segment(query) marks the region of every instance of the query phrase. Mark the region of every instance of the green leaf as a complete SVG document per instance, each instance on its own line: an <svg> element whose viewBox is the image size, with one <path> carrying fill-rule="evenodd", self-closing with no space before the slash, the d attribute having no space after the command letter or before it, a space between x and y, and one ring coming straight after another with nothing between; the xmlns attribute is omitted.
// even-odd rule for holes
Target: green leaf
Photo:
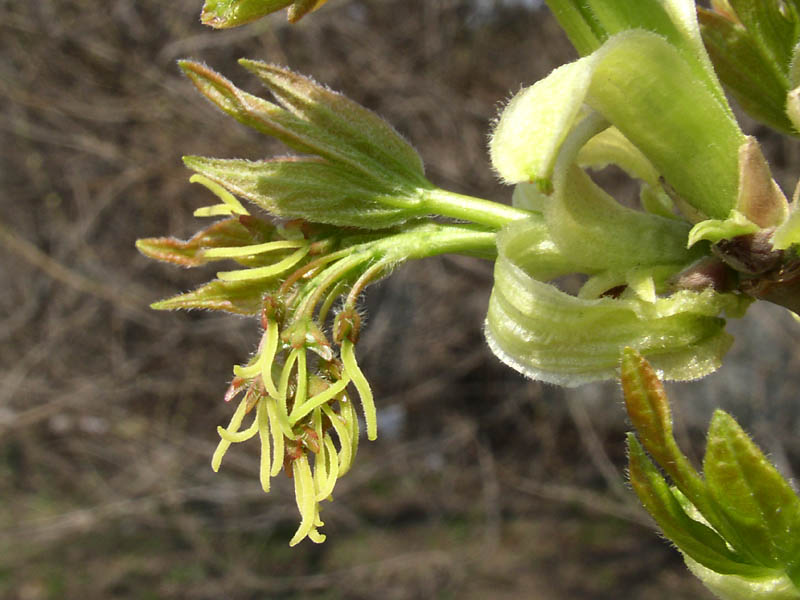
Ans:
<svg viewBox="0 0 800 600"><path fill-rule="evenodd" d="M333 163L389 186L408 184L433 188L424 178L421 171L421 161L414 167L406 142L387 125L381 128L378 117L308 79L278 68L247 62L247 68L259 70L259 75L271 82L279 96L293 110L288 110L237 88L228 80L204 65L191 61L180 61L179 65L200 91L205 96L222 110L244 124L279 140L298 152L318 155ZM383 160L386 152L404 148L396 160L387 167ZM361 126L361 119L365 121L365 132L360 139L353 130Z"/></svg>
<svg viewBox="0 0 800 600"><path fill-rule="evenodd" d="M630 31L615 35L593 54L556 70L551 75L517 95L502 114L490 143L492 165L507 182L540 182L544 190L551 181L561 148L573 127L577 127L584 102L596 110L638 148L681 198L710 218L725 218L736 203L738 184L738 150L745 138L728 109L696 74L673 46L657 35L642 31Z"/></svg>
<svg viewBox="0 0 800 600"><path fill-rule="evenodd" d="M668 538L677 545L680 550L702 565L716 572L730 574L765 575L765 569L742 562L740 558L730 550L719 534L705 524L690 518L684 510L667 483L645 454L644 449L632 434L628 434L627 441L629 456L629 478L633 488L642 504Z"/></svg>
<svg viewBox="0 0 800 600"><path fill-rule="evenodd" d="M317 9L327 2L327 0L295 0L292 6L289 7L288 14L288 21L291 23L295 23L307 14Z"/></svg>
<svg viewBox="0 0 800 600"><path fill-rule="evenodd" d="M223 281L217 279L202 285L194 291L178 295L152 304L151 308L159 310L195 309L218 310L244 315L256 315L260 313L262 306L262 297L276 286L277 281L265 279L244 281Z"/></svg>
<svg viewBox="0 0 800 600"><path fill-rule="evenodd" d="M206 0L201 13L201 23L216 28L228 28L247 24L273 12L280 10L291 4L295 0Z"/></svg>
<svg viewBox="0 0 800 600"><path fill-rule="evenodd" d="M379 182L367 179L341 166L319 159L287 158L256 162L236 159L228 160L187 156L183 160L189 168L220 184L233 193L247 199L273 215L289 218L299 218L318 223L372 229L394 226L425 213L425 208L415 189L382 187Z"/></svg>
<svg viewBox="0 0 800 600"><path fill-rule="evenodd" d="M424 182L424 169L422 159L413 147L389 124L374 113L344 96L287 69L257 61L242 59L238 63L259 77L286 109L296 116L335 136L338 140L404 178Z"/></svg>
<svg viewBox="0 0 800 600"><path fill-rule="evenodd" d="M230 218L216 223L198 232L188 240L184 241L169 237L140 239L136 241L136 248L149 258L188 267L204 265L211 260L203 255L204 250L210 248L247 246L265 241L261 236L255 237L253 231L242 225L238 218Z"/></svg>
<svg viewBox="0 0 800 600"><path fill-rule="evenodd" d="M328 0L206 0L201 16L203 24L216 28L229 28L246 24L289 6L288 18L290 22L296 22L306 14L314 10L326 2Z"/></svg>
<svg viewBox="0 0 800 600"><path fill-rule="evenodd" d="M607 39L609 34L598 21L586 2L579 0L545 0L548 6L571 41L581 56L587 55L594 51Z"/></svg>
<svg viewBox="0 0 800 600"><path fill-rule="evenodd" d="M745 111L758 120L782 132L798 135L785 113L786 95L789 89L789 83L786 75L777 64L768 59L743 26L716 13L700 8L698 13L703 39L719 78L730 91Z"/></svg>
<svg viewBox="0 0 800 600"><path fill-rule="evenodd" d="M797 10L789 2L774 0L761 0L756 2L752 0L729 0L731 6L735 12L738 19L746 29L754 41L769 59L783 74L788 72L793 51L798 39L799 27Z"/></svg>
<svg viewBox="0 0 800 600"><path fill-rule="evenodd" d="M800 499L785 480L771 464L730 415L718 410L713 415L707 438L707 447L704 463L704 472L709 491L716 504L740 534L742 541L756 558L764 565L783 568L800 562Z"/></svg>

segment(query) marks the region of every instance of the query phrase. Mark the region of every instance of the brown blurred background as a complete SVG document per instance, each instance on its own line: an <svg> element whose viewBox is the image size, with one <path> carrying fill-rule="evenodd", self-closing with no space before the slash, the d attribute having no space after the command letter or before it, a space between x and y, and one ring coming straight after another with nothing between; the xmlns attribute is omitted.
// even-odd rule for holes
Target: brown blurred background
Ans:
<svg viewBox="0 0 800 600"><path fill-rule="evenodd" d="M336 0L294 27L281 14L241 29L215 33L197 22L202 0L0 0L0 598L27 600L71 598L282 598L424 599L709 598L638 507L623 481L625 416L614 384L563 390L528 382L493 359L482 340L482 322L492 281L490 264L458 258L438 258L407 266L367 294L369 325L358 349L379 403L381 438L362 446L354 470L338 483L335 502L324 505L326 544L287 547L298 520L290 481L281 478L265 496L257 481L257 444L231 449L219 475L209 469L218 424L226 422L232 408L221 401L234 364L247 359L260 334L254 322L226 315L155 313L147 304L207 280L214 270L185 271L146 260L134 251L135 238L170 234L186 238L199 226L191 211L209 201L208 192L189 183L181 155L260 158L286 150L214 110L177 71L177 58L199 58L253 92L260 87L234 61L242 56L286 64L339 90L383 115L418 147L433 182L457 191L500 200L510 197L487 166L486 136L501 101L575 55L549 14L534 2L489 0ZM800 455L797 439L795 324L781 311L766 307L735 326L740 339L724 369L700 383L672 387L682 442L697 455L710 410L721 404L744 422L789 477ZM800 164L796 143L777 139L769 146L774 164L783 169ZM780 181L791 190L793 174L781 170Z"/></svg>

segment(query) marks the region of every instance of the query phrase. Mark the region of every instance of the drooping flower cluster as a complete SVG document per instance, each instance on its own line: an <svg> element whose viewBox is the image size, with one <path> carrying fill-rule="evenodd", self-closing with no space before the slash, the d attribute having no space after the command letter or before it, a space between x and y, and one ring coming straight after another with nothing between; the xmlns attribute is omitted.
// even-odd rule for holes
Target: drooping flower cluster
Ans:
<svg viewBox="0 0 800 600"><path fill-rule="evenodd" d="M269 491L271 479L285 469L294 479L301 524L290 544L294 545L307 536L316 542L325 539L319 532L319 502L331 497L337 479L349 470L358 447L359 431L358 415L346 389L351 381L360 395L369 440L377 436L376 418L371 389L356 363L354 345L358 337L358 318L353 299L346 301L335 319L334 338L341 351L338 357L331 342L323 332L331 309L345 288L355 297L378 271L365 265L378 256L349 246L348 241L319 226L312 232L304 222L291 222L279 227L251 215L231 194L200 175L193 177L218 193L224 203L198 210L197 216L232 215L183 242L169 238L139 240L139 250L152 257L192 267L212 260L233 259L244 265L243 269L219 272L216 280L194 291L155 304L156 308L212 308L247 314L260 313L263 334L257 351L248 364L234 367L234 377L225 396L226 402L242 396L228 426L217 428L221 439L211 462L217 471L229 446L258 436L261 446L260 480L264 491ZM337 260L347 255L350 260Z"/></svg>
<svg viewBox="0 0 800 600"><path fill-rule="evenodd" d="M269 491L270 479L284 469L293 477L302 523L289 544L294 545L307 536L316 542L325 540L320 532L319 503L331 497L336 481L350 469L358 447L360 418L347 389L357 390L369 441L377 438L377 420L372 391L357 362L355 350L362 321L356 303L365 287L420 251L435 253L465 244L492 243L493 237L467 226L426 223L408 225L401 230L354 231L297 220L278 225L249 214L233 195L200 174L191 178L219 194L222 203L198 209L196 216L230 215L185 241L168 238L140 239L136 246L147 256L185 266L195 266L218 260L235 260L246 268L217 272L217 278L194 291L153 304L157 309L194 308L214 309L260 317L263 333L256 353L247 364L234 366L234 377L225 396L226 402L242 396L228 426L217 428L221 439L211 462L216 471L229 447L258 436L261 446L260 480L264 491Z"/></svg>
<svg viewBox="0 0 800 600"><path fill-rule="evenodd" d="M261 445L260 477L263 490L269 491L270 479L284 470L293 478L302 522L290 543L294 545L306 537L321 543L320 501L331 498L337 479L351 468L359 443L359 414L363 414L367 439L377 437L376 411L370 387L357 362L355 348L362 327L357 302L364 289L406 260L452 251L491 259L494 255L494 230L485 226L440 222L425 217L430 213L470 217L463 209L466 199L440 190L425 180L417 153L379 118L343 97L288 71L260 63L244 62L268 83L284 108L248 94L200 64L187 62L181 65L203 93L224 110L245 123L281 139L294 150L317 156L287 157L257 162L188 157L183 161L197 173L190 179L214 192L221 202L196 210L195 217L225 217L184 242L170 237L139 240L136 246L149 257L185 266L200 266L212 261L235 260L242 268L217 272L217 278L196 290L153 304L154 309L212 309L260 317L263 332L257 351L247 364L236 366L225 400L241 397L228 426L219 428L220 441L211 463L217 471L229 446L258 437ZM476 213L490 224L526 214L506 207ZM231 191L259 207L261 215L251 214ZM357 411L350 394L356 391L362 409Z"/></svg>

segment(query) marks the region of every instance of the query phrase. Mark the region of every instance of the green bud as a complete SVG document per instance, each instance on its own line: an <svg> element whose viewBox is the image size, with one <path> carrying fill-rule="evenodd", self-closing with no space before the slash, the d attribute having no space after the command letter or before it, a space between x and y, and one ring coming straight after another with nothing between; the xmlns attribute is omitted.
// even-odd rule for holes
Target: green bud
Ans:
<svg viewBox="0 0 800 600"><path fill-rule="evenodd" d="M201 21L206 25L216 28L228 28L247 24L269 14L289 6L288 19L292 23L296 22L306 14L322 6L328 0L206 0L201 15Z"/></svg>

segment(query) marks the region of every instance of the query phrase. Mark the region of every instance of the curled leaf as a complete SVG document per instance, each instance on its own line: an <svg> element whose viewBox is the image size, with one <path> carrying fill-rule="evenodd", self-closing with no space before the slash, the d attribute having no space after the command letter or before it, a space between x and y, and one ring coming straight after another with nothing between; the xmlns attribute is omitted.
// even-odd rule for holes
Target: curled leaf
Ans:
<svg viewBox="0 0 800 600"><path fill-rule="evenodd" d="M652 359L663 376L672 379L695 379L716 370L733 339L724 331L725 321L716 316L726 308L737 309L741 300L729 294L718 294L710 289L700 292L681 291L651 303L637 297L584 299L571 296L530 276L505 255L502 246L495 270L495 281L486 322L486 334L490 347L500 360L529 377L561 385L574 386L591 381L616 378L618 354L625 345L635 347Z"/></svg>
<svg viewBox="0 0 800 600"><path fill-rule="evenodd" d="M578 123L584 102L599 113L639 149L677 194L689 204L709 217L724 218L735 205L738 187L738 151L744 137L723 99L708 87L675 47L656 34L635 30L616 34L591 55L556 70L548 77L519 93L511 102L500 118L490 145L493 166L507 182L537 182L543 190L549 189L559 151L569 132ZM705 149L698 155L696 148Z"/></svg>

